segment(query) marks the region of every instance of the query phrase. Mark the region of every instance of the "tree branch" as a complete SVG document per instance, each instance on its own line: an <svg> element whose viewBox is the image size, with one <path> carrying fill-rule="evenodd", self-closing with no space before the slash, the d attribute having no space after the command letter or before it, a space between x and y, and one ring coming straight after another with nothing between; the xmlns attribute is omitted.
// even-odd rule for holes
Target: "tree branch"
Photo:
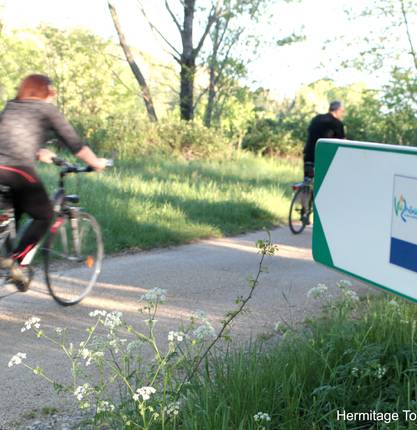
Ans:
<svg viewBox="0 0 417 430"><path fill-rule="evenodd" d="M216 21L219 17L220 13L218 12L220 11L213 7L210 12L208 18L206 27L202 36L199 42L196 47L193 51L195 57L197 57L202 48L207 37L210 31L212 26Z"/></svg>
<svg viewBox="0 0 417 430"><path fill-rule="evenodd" d="M412 38L409 24L406 10L404 0L399 0L400 2L402 15L403 17L403 21L406 29L407 37L410 49L410 53L413 58L414 66L417 71L417 55L413 42Z"/></svg>
<svg viewBox="0 0 417 430"><path fill-rule="evenodd" d="M138 4L141 11L149 26L150 26L151 30L158 34L158 35L172 51L171 53L170 53L175 60L179 63L180 63L181 59L180 61L181 54L177 48L171 43L169 41L163 34L152 22L148 17L145 9L141 1L139 0L138 0Z"/></svg>
<svg viewBox="0 0 417 430"><path fill-rule="evenodd" d="M169 4L169 1L167 0L165 0L165 6L175 24L180 33L182 33L183 30L176 16L172 10Z"/></svg>

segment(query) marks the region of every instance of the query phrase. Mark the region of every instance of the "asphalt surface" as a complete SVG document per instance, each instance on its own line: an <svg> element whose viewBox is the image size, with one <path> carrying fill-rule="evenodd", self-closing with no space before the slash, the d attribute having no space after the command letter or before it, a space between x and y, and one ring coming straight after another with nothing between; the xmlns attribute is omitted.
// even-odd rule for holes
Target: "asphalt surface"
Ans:
<svg viewBox="0 0 417 430"><path fill-rule="evenodd" d="M121 311L129 322L142 323L143 316L138 315L139 299L147 290L157 287L167 290L168 300L158 316L161 333L177 328L181 320L187 319L196 310L204 310L217 328L226 311L232 309L236 298L248 291L247 278L256 274L259 258L255 245L256 240L266 238L265 232L257 232L239 237L201 241L194 244L174 248L107 258L98 284L90 296L77 306L64 308L56 304L48 294L45 286L40 281L26 294L19 293L4 297L13 291L12 286L0 288L0 391L0 430L10 430L14 428L11 422L19 422L32 411L47 407L69 408L73 403L67 399L55 396L50 386L21 366L9 369L7 365L11 356L18 352L26 352L28 363L41 365L49 373L61 378L70 375L63 365L62 354L42 340L37 339L30 333L20 333L25 321L33 315L40 317L44 328L69 327L75 343L85 337L85 329L92 323L88 315L91 310L100 309ZM319 283L325 283L330 287L345 277L313 262L311 255L311 229L298 236L292 236L286 227L272 231L272 239L280 248L276 256L267 258L268 273L262 273L261 283L250 305L250 313L240 316L232 330L237 339L246 339L272 330L276 322L283 319L289 322L299 321L319 310L319 305L307 298L307 291Z"/></svg>

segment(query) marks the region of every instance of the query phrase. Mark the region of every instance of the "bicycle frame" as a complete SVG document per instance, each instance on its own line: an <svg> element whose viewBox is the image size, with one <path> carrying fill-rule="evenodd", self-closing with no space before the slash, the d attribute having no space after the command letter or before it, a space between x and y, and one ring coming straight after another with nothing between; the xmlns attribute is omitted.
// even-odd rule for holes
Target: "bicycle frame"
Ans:
<svg viewBox="0 0 417 430"><path fill-rule="evenodd" d="M71 224L76 244L76 252L78 256L80 254L80 250L78 230L76 223L77 219L72 215L75 210L79 211L81 209L77 207L68 206L66 202L78 203L80 198L76 195L65 195L65 177L69 172L62 170L60 173L58 188L54 193L52 199L51 199L56 217L54 222L50 228L50 232L55 233L65 220L65 216L68 216L71 220ZM0 234L0 249L4 247L8 239L13 243L16 239L16 237L21 236L24 231L29 227L33 220L27 221L16 233L16 221L14 212L13 208L13 214L10 214L10 224L6 230ZM25 255L21 262L22 265L27 266L31 264L43 242L43 239Z"/></svg>

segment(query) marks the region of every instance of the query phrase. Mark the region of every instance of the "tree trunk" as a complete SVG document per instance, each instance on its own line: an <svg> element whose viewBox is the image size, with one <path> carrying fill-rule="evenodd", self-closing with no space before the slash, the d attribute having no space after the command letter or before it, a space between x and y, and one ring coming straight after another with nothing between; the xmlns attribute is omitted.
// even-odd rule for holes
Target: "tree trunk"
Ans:
<svg viewBox="0 0 417 430"><path fill-rule="evenodd" d="M181 35L183 48L181 58L180 87L180 102L181 118L188 121L192 120L194 116L194 82L196 70L196 57L193 42L193 29L195 9L195 0L184 0L184 17L182 33Z"/></svg>
<svg viewBox="0 0 417 430"><path fill-rule="evenodd" d="M157 117L152 98L150 90L146 82L145 78L136 62L135 61L132 53L127 43L123 32L121 28L120 22L116 10L112 4L108 1L108 5L114 25L118 35L120 43L128 63L140 87L142 92L142 96L146 107L149 119L153 122L157 122Z"/></svg>
<svg viewBox="0 0 417 430"><path fill-rule="evenodd" d="M180 88L180 101L181 119L188 121L192 120L194 117L194 84L196 68L195 63L195 58L183 58L181 62L181 66L180 79L181 83Z"/></svg>
<svg viewBox="0 0 417 430"><path fill-rule="evenodd" d="M214 28L213 43L213 49L209 65L209 80L208 97L207 104L204 117L204 122L205 126L209 128L211 127L214 107L216 96L216 71L218 59L219 42L220 34L220 20L217 20Z"/></svg>

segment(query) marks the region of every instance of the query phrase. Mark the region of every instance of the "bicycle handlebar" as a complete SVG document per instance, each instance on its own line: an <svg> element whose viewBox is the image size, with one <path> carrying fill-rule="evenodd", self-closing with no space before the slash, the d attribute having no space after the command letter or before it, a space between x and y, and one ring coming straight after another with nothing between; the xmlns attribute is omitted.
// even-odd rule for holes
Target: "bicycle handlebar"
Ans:
<svg viewBox="0 0 417 430"><path fill-rule="evenodd" d="M86 173L94 171L94 169L90 166L80 166L70 163L65 160L58 157L54 157L52 158L53 164L54 164L59 167L62 167L64 172L67 173ZM114 160L108 159L106 162L106 167L113 167L114 163Z"/></svg>

